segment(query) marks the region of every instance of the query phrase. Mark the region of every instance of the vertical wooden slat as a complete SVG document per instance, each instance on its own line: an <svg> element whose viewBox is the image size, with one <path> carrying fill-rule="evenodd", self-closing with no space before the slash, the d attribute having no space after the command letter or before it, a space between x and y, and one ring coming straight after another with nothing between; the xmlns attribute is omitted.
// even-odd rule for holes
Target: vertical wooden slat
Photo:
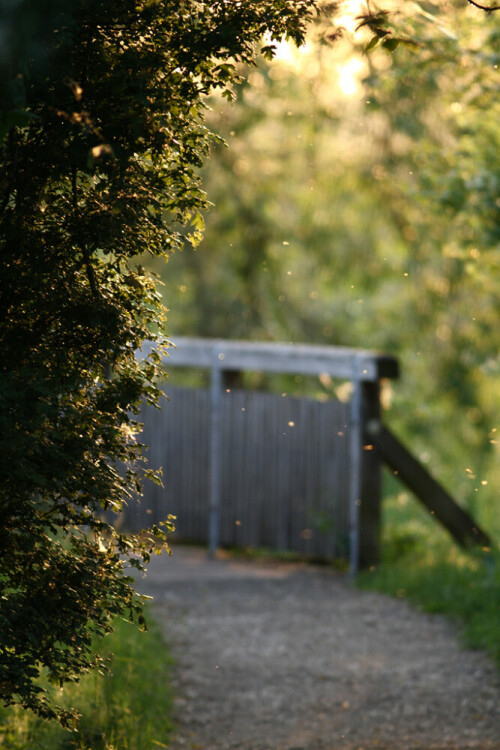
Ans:
<svg viewBox="0 0 500 750"><path fill-rule="evenodd" d="M209 549L209 555L213 558L219 545L220 525L220 498L221 478L220 474L221 464L221 406L223 381L221 369L213 367L211 371L210 410L210 435L209 439L210 457L209 486L209 527L208 531Z"/></svg>
<svg viewBox="0 0 500 750"><path fill-rule="evenodd" d="M349 504L341 500L349 495L350 462L351 463L349 432L349 422L350 404L341 404L341 412L337 424L341 428L336 430L338 440L339 462L339 469L336 476L338 482L339 502L339 528L346 530L349 526ZM348 533L344 531L342 541L342 547L345 557L348 557L349 545L349 540Z"/></svg>
<svg viewBox="0 0 500 750"><path fill-rule="evenodd" d="M266 479L269 486L266 476L266 459L267 451L264 415L265 409L263 402L255 401L249 423L250 441L254 451L253 466L248 460L249 474L253 474L254 480L246 506L242 503L247 512L242 514L240 520L245 532L245 543L250 547L258 547L260 540L259 528L260 520L265 510L266 496Z"/></svg>
<svg viewBox="0 0 500 750"><path fill-rule="evenodd" d="M289 489L288 485L289 473L288 475L287 455L289 451L288 440L288 419L290 412L290 400L282 398L276 401L275 422L274 428L276 432L277 441L276 444L276 463L278 471L278 478L276 492L276 502L273 514L273 531L269 538L274 538L274 542L278 550L287 550L287 535L286 531L287 513L287 505L286 500Z"/></svg>

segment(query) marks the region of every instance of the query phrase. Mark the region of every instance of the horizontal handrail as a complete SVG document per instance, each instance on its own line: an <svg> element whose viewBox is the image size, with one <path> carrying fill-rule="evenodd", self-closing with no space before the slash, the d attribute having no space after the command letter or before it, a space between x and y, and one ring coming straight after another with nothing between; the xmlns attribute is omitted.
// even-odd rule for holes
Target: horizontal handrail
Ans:
<svg viewBox="0 0 500 750"><path fill-rule="evenodd" d="M178 337L173 342L173 346L166 351L165 362L169 366L199 367L222 370L257 371L318 375L326 373L333 377L345 379L372 382L385 378L397 378L399 374L398 362L395 357L368 350L343 347L286 343L258 342ZM145 357L154 346L148 342L143 345L142 352Z"/></svg>

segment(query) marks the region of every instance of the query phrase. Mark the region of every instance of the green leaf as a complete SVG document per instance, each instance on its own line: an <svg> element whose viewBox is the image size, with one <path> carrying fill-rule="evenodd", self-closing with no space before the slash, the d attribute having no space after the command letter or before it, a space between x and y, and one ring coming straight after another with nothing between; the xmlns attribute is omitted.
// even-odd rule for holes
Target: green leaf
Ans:
<svg viewBox="0 0 500 750"><path fill-rule="evenodd" d="M375 35L374 34L368 43L365 48L365 52L367 52L375 48L380 40L379 36Z"/></svg>
<svg viewBox="0 0 500 750"><path fill-rule="evenodd" d="M384 48L390 52L392 52L396 50L399 45L400 41L400 40L394 37L390 37L383 40L382 44Z"/></svg>

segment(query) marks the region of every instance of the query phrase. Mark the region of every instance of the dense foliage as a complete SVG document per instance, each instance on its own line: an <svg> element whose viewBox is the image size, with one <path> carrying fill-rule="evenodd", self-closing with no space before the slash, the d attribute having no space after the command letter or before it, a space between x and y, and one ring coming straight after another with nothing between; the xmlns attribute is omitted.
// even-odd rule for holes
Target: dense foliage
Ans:
<svg viewBox="0 0 500 750"><path fill-rule="evenodd" d="M263 53L272 55L271 39L285 36L300 44L313 0L269 0L201 3L194 0L56 0L48 5L35 0L1 3L0 96L0 345L1 527L0 698L7 704L15 703L68 724L73 711L56 707L37 681L41 669L61 685L102 662L91 650L92 635L109 632L114 614L126 614L142 623L141 605L126 567L146 563L163 530L154 529L152 538L128 538L113 529L102 514L118 510L139 489L143 475L135 415L142 397L154 405L159 397L155 385L157 354L142 362L134 354L145 339L158 339L164 313L151 276L136 259L140 250L164 258L187 237L194 244L199 238L201 208L207 205L196 172L206 154L211 137L203 121L204 97L215 89L230 97L229 85L238 78L237 64L252 62L262 36L267 34Z"/></svg>

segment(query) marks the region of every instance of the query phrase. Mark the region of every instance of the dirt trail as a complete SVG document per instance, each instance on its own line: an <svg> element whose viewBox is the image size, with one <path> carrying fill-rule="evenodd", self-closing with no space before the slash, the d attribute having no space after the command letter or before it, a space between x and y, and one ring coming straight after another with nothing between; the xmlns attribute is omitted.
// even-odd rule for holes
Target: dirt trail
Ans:
<svg viewBox="0 0 500 750"><path fill-rule="evenodd" d="M175 547L172 557L155 558L141 589L155 597L155 611L172 646L177 665L175 672L178 729L171 750L405 750L500 750L500 675L485 655L461 648L454 627L442 618L419 613L403 601L356 590L340 575L325 569L306 565L225 560L207 561L205 551Z"/></svg>

